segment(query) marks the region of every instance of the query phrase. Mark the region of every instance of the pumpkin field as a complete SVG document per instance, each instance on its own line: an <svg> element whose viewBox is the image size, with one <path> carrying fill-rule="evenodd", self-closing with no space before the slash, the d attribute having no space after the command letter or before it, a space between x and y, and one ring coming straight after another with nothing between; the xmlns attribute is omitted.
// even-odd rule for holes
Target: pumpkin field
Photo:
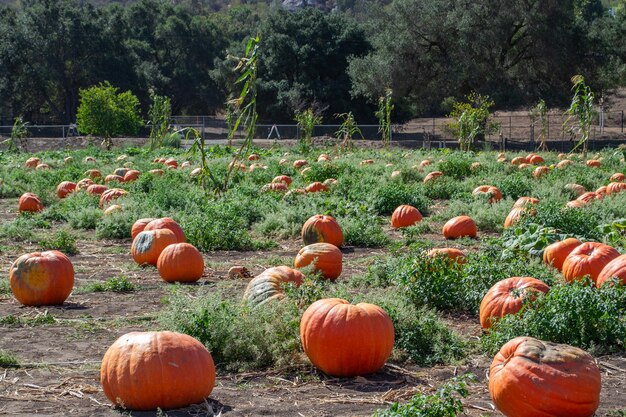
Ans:
<svg viewBox="0 0 626 417"><path fill-rule="evenodd" d="M344 148L320 143L312 145L256 147L236 162L231 146L212 146L200 154L173 148L118 147L109 151L96 147L28 153L0 152L0 415L145 416L308 416L447 417L453 416L562 417L626 417L626 149L607 149L597 153L516 152L433 150L362 146ZM216 193L211 185L226 179L226 185Z"/></svg>

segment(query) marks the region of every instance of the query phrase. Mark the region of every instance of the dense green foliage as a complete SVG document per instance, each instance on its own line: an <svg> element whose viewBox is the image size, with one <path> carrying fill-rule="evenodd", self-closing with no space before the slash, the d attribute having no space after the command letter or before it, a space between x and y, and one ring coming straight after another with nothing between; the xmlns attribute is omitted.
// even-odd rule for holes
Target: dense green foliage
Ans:
<svg viewBox="0 0 626 417"><path fill-rule="evenodd" d="M395 105L394 121L425 113L448 114L450 103L474 91L491 96L498 107L534 103L543 97L549 105L565 104L570 96L569 79L575 74L583 74L595 92L624 84L626 49L621 41L626 35L626 10L619 6L612 17L598 0L575 0L554 2L486 1L463 3L448 1L395 0L389 1L345 0L324 2L324 11L310 7L289 12L264 0L235 5L225 1L190 1L140 0L126 3L70 0L27 0L0 5L0 117L5 125L22 113L29 122L75 122L79 90L106 80L124 91L131 89L139 98L146 119L151 91L170 98L173 114L209 114L223 110L235 80L229 54L241 56L247 38L259 33L262 40L259 71L260 120L290 122L297 111L313 106L322 110L326 121L335 114L352 111L358 122L375 122L376 101L392 88Z"/></svg>

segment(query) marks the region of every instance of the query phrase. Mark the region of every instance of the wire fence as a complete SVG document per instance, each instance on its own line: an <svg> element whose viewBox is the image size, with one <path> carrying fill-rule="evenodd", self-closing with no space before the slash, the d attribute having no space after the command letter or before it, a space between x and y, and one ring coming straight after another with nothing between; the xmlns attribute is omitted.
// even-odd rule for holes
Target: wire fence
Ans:
<svg viewBox="0 0 626 417"><path fill-rule="evenodd" d="M529 149L536 148L543 137L551 149L567 151L576 145L578 136L574 130L563 128L566 118L563 114L555 113L548 114L546 126L542 126L528 114L519 114L495 113L489 121L496 124L497 129L480 140L484 147L495 149ZM454 120L443 118L421 118L402 125L393 125L391 131L391 142L410 142L413 146L430 148L437 147L453 148L459 146L450 125ZM626 143L625 110L608 112L598 112L593 123L589 145L593 149L622 144ZM193 127L208 141L227 141L229 128L225 120L211 116L173 116L170 123L174 129ZM255 138L263 140L291 140L298 139L301 133L297 124L257 124ZM70 138L81 135L76 125L28 125L27 129L30 138ZM315 125L312 136L334 139L340 126L334 125ZM379 125L359 125L362 135L354 138L380 141ZM0 126L0 137L10 137L12 126ZM145 137L149 136L150 126L144 126L138 136ZM233 137L240 140L243 136L243 128Z"/></svg>

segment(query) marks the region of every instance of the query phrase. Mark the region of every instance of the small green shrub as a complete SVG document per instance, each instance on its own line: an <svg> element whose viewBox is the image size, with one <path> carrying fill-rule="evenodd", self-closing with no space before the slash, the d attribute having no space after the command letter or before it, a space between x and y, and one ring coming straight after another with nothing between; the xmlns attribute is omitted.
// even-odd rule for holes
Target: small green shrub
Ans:
<svg viewBox="0 0 626 417"><path fill-rule="evenodd" d="M438 164L438 169L443 173L445 177L453 178L457 180L462 180L472 175L471 165L474 161L470 154L456 152L448 154L444 160Z"/></svg>
<svg viewBox="0 0 626 417"><path fill-rule="evenodd" d="M136 220L134 215L129 212L125 211L112 214L112 215L102 217L98 224L96 226L96 235L98 238L111 239L119 239L130 238L130 233L132 226Z"/></svg>
<svg viewBox="0 0 626 417"><path fill-rule="evenodd" d="M9 294L12 292L10 286L9 280L4 278L0 279L0 294Z"/></svg>
<svg viewBox="0 0 626 417"><path fill-rule="evenodd" d="M212 290L206 294L192 298L179 292L174 293L169 299L168 305L161 317L161 322L165 328L191 335L203 343L211 353L218 368L227 371L239 371L261 369L272 366L282 366L292 364L300 348L299 331L300 312L293 302L271 303L250 309L238 301L225 300L222 295Z"/></svg>
<svg viewBox="0 0 626 417"><path fill-rule="evenodd" d="M467 387L467 381L473 379L470 373L459 377L455 378L445 383L439 388L435 394L429 395L419 393L414 395L410 402L404 404L394 403L388 410L379 410L374 413L373 417L455 417L461 414L464 408L461 399L465 397L469 394Z"/></svg>
<svg viewBox="0 0 626 417"><path fill-rule="evenodd" d="M70 213L68 216L68 221L71 227L75 229L92 230L96 229L98 223L102 217L102 210L95 208L89 207Z"/></svg>
<svg viewBox="0 0 626 417"><path fill-rule="evenodd" d="M494 185L500 189L504 198L508 197L516 201L519 197L526 196L532 196L533 184L531 179L523 173L518 172L508 174L499 176L495 179Z"/></svg>
<svg viewBox="0 0 626 417"><path fill-rule="evenodd" d="M136 287L127 277L122 276L118 277L111 278L103 282L92 283L86 286L81 288L81 292L116 292L121 293L128 292L132 292L136 290Z"/></svg>
<svg viewBox="0 0 626 417"><path fill-rule="evenodd" d="M461 192L461 187L460 182L456 180L451 178L444 177L440 177L423 185L424 186L424 193L427 198L435 200L447 200L453 198L457 193Z"/></svg>
<svg viewBox="0 0 626 417"><path fill-rule="evenodd" d="M361 247L384 247L389 243L390 239L385 233L377 217L364 214L357 217L348 217L338 219L343 231L345 244Z"/></svg>
<svg viewBox="0 0 626 417"><path fill-rule="evenodd" d="M64 230L58 230L51 235L44 238L40 240L39 244L42 250L57 250L67 255L74 255L80 253L76 245L76 237Z"/></svg>
<svg viewBox="0 0 626 417"><path fill-rule="evenodd" d="M19 361L16 355L13 354L5 350L0 349L0 369L1 367L8 368L19 367Z"/></svg>
<svg viewBox="0 0 626 417"><path fill-rule="evenodd" d="M524 308L518 314L507 316L495 323L490 332L483 336L482 343L485 350L490 354L495 354L505 342L519 336L529 336L558 343L563 343L594 351L599 354L613 352L626 352L626 321L624 317L626 306L626 285L604 285L598 289L589 282L574 282L569 284L553 286L547 294L541 294L534 300L528 300Z"/></svg>
<svg viewBox="0 0 626 417"><path fill-rule="evenodd" d="M423 215L427 215L430 202L425 196L416 189L412 189L406 185L394 183L387 183L375 191L371 198L371 205L378 214L385 215L389 215L399 206L405 204L410 205L417 208Z"/></svg>

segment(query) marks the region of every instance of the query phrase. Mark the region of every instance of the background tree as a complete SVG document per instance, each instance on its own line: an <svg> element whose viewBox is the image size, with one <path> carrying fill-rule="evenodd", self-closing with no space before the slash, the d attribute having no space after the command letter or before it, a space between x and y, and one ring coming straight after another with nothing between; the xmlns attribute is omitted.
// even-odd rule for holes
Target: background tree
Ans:
<svg viewBox="0 0 626 417"><path fill-rule="evenodd" d="M139 113L139 100L129 91L118 93L118 89L106 82L97 85L80 91L80 103L77 113L77 122L78 128L81 133L94 135L103 139L102 144L108 149L111 145L111 138L119 134L136 135L143 123Z"/></svg>

